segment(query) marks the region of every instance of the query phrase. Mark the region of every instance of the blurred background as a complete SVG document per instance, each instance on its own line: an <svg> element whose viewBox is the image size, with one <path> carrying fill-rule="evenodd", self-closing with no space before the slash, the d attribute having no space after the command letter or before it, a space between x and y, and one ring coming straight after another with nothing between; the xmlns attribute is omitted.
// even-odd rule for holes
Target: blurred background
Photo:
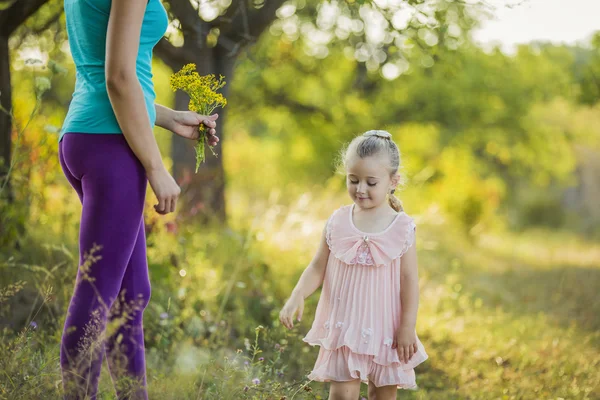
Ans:
<svg viewBox="0 0 600 400"><path fill-rule="evenodd" d="M144 317L150 397L164 399L327 399L327 385L306 381L319 351L300 341L310 327L319 292L307 300L304 320L289 332L278 323L278 312L316 249L326 218L339 206L349 203L343 174L336 173L335 162L342 145L369 129L387 129L401 148L405 184L399 194L408 213L417 219L421 295L417 331L431 358L416 369L419 392L399 392L399 399L600 399L600 59L600 3L594 0L346 0L163 0L171 21L167 35L155 48L154 77L159 104L187 110L188 98L169 89L169 76L187 63L196 63L199 73L225 75L228 106L219 112L219 147L195 175L193 147L158 127L155 132L165 161L184 191L176 214L155 215L151 191L147 199L146 228L153 295ZM0 0L0 311L0 399L53 399L60 398L59 341L77 269L80 202L61 172L57 156L58 134L74 88L75 72L68 46L61 0ZM101 399L115 399L106 367L101 378Z"/></svg>

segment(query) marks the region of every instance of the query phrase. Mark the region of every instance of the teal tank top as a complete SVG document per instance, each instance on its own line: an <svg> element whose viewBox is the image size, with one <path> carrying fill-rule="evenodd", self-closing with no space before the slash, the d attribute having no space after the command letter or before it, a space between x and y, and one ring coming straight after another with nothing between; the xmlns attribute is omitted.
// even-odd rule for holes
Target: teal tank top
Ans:
<svg viewBox="0 0 600 400"><path fill-rule="evenodd" d="M60 132L59 140L68 132L96 134L122 134L107 93L105 77L105 56L107 29L112 0L64 0L64 6L69 45L76 69L76 81L74 93L64 122ZM136 64L137 75L143 91L147 110L151 125L154 126L156 118L154 103L156 97L152 80L151 64L153 48L164 35L168 25L168 16L160 0L149 0L147 4L141 30L139 50Z"/></svg>

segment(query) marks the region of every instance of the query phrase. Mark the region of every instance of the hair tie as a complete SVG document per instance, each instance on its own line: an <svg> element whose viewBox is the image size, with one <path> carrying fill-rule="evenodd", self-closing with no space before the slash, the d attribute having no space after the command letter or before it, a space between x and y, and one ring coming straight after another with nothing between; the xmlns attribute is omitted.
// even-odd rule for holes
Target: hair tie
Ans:
<svg viewBox="0 0 600 400"><path fill-rule="evenodd" d="M390 140L392 139L392 135L388 132L383 130L371 130L364 133L363 136L367 137L371 137L373 136L378 137L384 139Z"/></svg>

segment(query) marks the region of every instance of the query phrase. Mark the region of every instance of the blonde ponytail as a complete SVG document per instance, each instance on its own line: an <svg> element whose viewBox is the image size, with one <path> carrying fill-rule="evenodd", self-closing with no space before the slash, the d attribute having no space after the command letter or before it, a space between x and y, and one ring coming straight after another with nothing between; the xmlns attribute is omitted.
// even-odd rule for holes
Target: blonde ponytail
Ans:
<svg viewBox="0 0 600 400"><path fill-rule="evenodd" d="M404 211L402 203L394 194L394 190L393 190L389 193L388 200L388 201L391 207L397 212L402 212Z"/></svg>

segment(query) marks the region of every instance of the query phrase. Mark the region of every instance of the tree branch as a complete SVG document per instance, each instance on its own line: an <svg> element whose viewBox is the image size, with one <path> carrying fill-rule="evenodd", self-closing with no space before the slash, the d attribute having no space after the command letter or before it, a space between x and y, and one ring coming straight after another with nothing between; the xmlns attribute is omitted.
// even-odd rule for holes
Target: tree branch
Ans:
<svg viewBox="0 0 600 400"><path fill-rule="evenodd" d="M276 16L276 11L281 7L285 0L266 0L265 5L261 8L250 13L249 19L251 23L250 26L250 35L256 38L275 20ZM233 22L234 26L239 21L234 20Z"/></svg>
<svg viewBox="0 0 600 400"><path fill-rule="evenodd" d="M170 9L179 21L181 25L181 30L185 39L201 44L200 47L204 47L206 36L210 30L210 25L200 18L198 10L193 7L189 0L169 0Z"/></svg>
<svg viewBox="0 0 600 400"><path fill-rule="evenodd" d="M61 6L59 10L41 26L33 28L29 31L26 31L21 34L16 41L14 48L19 48L23 43L25 39L31 35L36 36L40 35L48 29L55 23L58 22L64 11L64 8Z"/></svg>
<svg viewBox="0 0 600 400"><path fill-rule="evenodd" d="M38 10L43 5L49 1L47 0L17 0L9 8L0 12L0 35L8 37L24 22Z"/></svg>
<svg viewBox="0 0 600 400"><path fill-rule="evenodd" d="M310 115L319 114L323 116L327 122L333 123L334 119L330 111L321 108L317 106L300 102L298 100L291 98L281 91L276 91L272 90L265 85L262 95L266 105L273 107L278 107L282 106L295 113L306 113L306 115Z"/></svg>
<svg viewBox="0 0 600 400"><path fill-rule="evenodd" d="M184 65L194 59L194 55L187 52L184 47L176 47L171 44L166 38L162 38L157 44L154 49L154 53L173 70L176 71Z"/></svg>
<svg viewBox="0 0 600 400"><path fill-rule="evenodd" d="M276 18L276 11L283 5L284 0L266 0L264 6L259 9L251 9L249 10L243 9L244 5L237 6L231 5L225 15L217 19L217 24L221 31L221 35L233 38L242 38L251 41L255 40Z"/></svg>
<svg viewBox="0 0 600 400"><path fill-rule="evenodd" d="M62 15L64 11L64 7L61 6L59 10L41 26L33 29L31 33L34 35L39 35L45 31L52 25L58 21Z"/></svg>

